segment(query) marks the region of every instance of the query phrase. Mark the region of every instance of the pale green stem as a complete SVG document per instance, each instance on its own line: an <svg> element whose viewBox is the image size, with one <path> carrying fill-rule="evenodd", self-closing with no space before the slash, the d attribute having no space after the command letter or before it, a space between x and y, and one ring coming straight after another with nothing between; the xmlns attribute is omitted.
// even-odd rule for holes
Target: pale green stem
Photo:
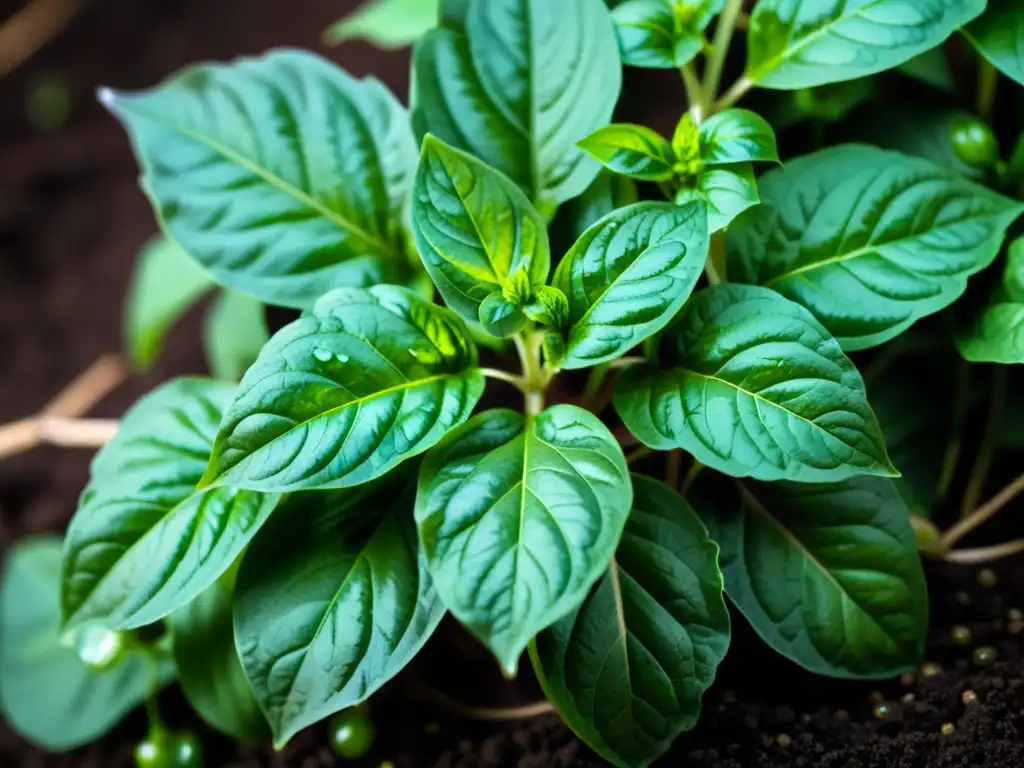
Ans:
<svg viewBox="0 0 1024 768"><path fill-rule="evenodd" d="M945 500L956 473L962 447L962 438L963 426L970 386L970 366L966 361L960 360L956 372L952 424L952 432L945 453L936 492L938 501Z"/></svg>
<svg viewBox="0 0 1024 768"><path fill-rule="evenodd" d="M679 449L672 449L666 457L665 484L674 489L678 487L680 482L682 463L682 451Z"/></svg>
<svg viewBox="0 0 1024 768"><path fill-rule="evenodd" d="M995 67L986 60L981 57L979 66L977 92L977 113L985 122L990 122L992 118L998 82L998 72Z"/></svg>
<svg viewBox="0 0 1024 768"><path fill-rule="evenodd" d="M518 376L499 369L482 367L478 370L486 377L504 381L509 383L521 390L525 388L525 381L522 376Z"/></svg>
<svg viewBox="0 0 1024 768"><path fill-rule="evenodd" d="M695 459L691 465L679 488L680 493L685 496L690 489L693 483L706 466Z"/></svg>
<svg viewBox="0 0 1024 768"><path fill-rule="evenodd" d="M953 550L945 554L944 559L948 561L966 564L973 564L985 562L1007 556L1024 552L1024 538L997 545L975 548Z"/></svg>
<svg viewBox="0 0 1024 768"><path fill-rule="evenodd" d="M966 519L977 506L981 498L991 465L995 455L1005 396L1006 381L1005 368L997 365L994 374L992 390L984 436L969 477L961 505L960 515L961 519Z"/></svg>
<svg viewBox="0 0 1024 768"><path fill-rule="evenodd" d="M646 446L639 446L624 457L627 464L631 464L653 453L653 449Z"/></svg>
<svg viewBox="0 0 1024 768"><path fill-rule="evenodd" d="M993 516L1011 501L1024 491L1024 473L1001 490L998 494L975 510L966 518L961 520L949 529L942 537L943 551L948 551L961 539L978 526Z"/></svg>
<svg viewBox="0 0 1024 768"><path fill-rule="evenodd" d="M753 88L756 83L752 80L744 75L737 79L733 84L714 105L710 111L710 115L724 110L732 106L737 102L748 92Z"/></svg>
<svg viewBox="0 0 1024 768"><path fill-rule="evenodd" d="M702 87L691 62L680 69L681 75L686 91L690 114L695 124L699 125L703 119L703 91Z"/></svg>
<svg viewBox="0 0 1024 768"><path fill-rule="evenodd" d="M734 30L743 5L743 0L727 0L726 6L719 17L712 46L713 52L705 71L703 86L703 111L707 114L711 112L718 90Z"/></svg>
<svg viewBox="0 0 1024 768"><path fill-rule="evenodd" d="M723 282L727 279L726 266L724 236L723 232L718 232L712 235L708 256L705 263L704 271L710 284L715 285Z"/></svg>

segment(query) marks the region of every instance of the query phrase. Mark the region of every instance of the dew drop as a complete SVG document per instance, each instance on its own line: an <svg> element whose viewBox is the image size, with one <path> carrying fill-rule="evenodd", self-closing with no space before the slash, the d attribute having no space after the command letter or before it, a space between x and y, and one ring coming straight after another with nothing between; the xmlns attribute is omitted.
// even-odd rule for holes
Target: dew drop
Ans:
<svg viewBox="0 0 1024 768"><path fill-rule="evenodd" d="M316 348L313 352L314 358L321 362L327 363L333 358L333 354L328 350L320 348Z"/></svg>
<svg viewBox="0 0 1024 768"><path fill-rule="evenodd" d="M346 363L350 360L350 356L339 352L336 356L337 360L342 363Z"/></svg>

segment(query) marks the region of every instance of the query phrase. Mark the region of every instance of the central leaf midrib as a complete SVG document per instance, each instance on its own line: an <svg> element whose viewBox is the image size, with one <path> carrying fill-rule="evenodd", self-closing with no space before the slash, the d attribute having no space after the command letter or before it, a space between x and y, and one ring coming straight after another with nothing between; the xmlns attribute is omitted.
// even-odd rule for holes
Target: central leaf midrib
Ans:
<svg viewBox="0 0 1024 768"><path fill-rule="evenodd" d="M212 138L170 121L163 119L133 105L123 105L126 110L137 114L206 147L238 165L325 218L339 228L346 231L389 258L400 259L401 255L393 245L370 234L354 223L298 188L226 145Z"/></svg>
<svg viewBox="0 0 1024 768"><path fill-rule="evenodd" d="M866 456L876 463L880 463L876 458L869 455L861 449L847 443L819 425L814 421L799 414L754 392L750 391L717 376L705 374L681 365L678 370L712 381L721 383L765 404L797 418L811 426L826 436L836 440L859 454Z"/></svg>
<svg viewBox="0 0 1024 768"><path fill-rule="evenodd" d="M734 478L742 497L754 511L765 519L828 581L832 584L837 591L857 607L863 617L869 621L898 648L903 648L902 643L895 638L875 619L874 615L859 602L817 558L792 531L779 520L741 480Z"/></svg>

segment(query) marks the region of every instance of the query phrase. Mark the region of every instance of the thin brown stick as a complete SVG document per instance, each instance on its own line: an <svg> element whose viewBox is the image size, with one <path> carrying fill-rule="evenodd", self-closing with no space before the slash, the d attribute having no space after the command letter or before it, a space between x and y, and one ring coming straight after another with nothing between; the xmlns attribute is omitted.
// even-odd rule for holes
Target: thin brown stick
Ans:
<svg viewBox="0 0 1024 768"><path fill-rule="evenodd" d="M491 707L473 706L461 703L431 686L421 679L415 682L419 693L425 698L437 704L446 710L458 716L477 720L497 722L532 718L553 712L554 708L549 701L544 700L525 705L512 707Z"/></svg>
<svg viewBox="0 0 1024 768"><path fill-rule="evenodd" d="M37 420L38 435L41 442L63 447L101 447L111 440L119 428L119 421L115 419L70 419L46 416Z"/></svg>
<svg viewBox="0 0 1024 768"><path fill-rule="evenodd" d="M966 518L961 520L945 532L942 538L942 549L948 551L962 538L975 528L990 518L1021 493L1024 489L1024 474L1023 473L988 501L979 507Z"/></svg>
<svg viewBox="0 0 1024 768"><path fill-rule="evenodd" d="M44 407L40 413L44 416L62 417L69 418L81 416L87 412L114 389L122 383L126 376L125 366L117 355L108 354L99 358L85 371L77 377Z"/></svg>
<svg viewBox="0 0 1024 768"><path fill-rule="evenodd" d="M0 426L0 458L4 458L30 449L39 444L40 440L37 419L33 418L27 418Z"/></svg>
<svg viewBox="0 0 1024 768"><path fill-rule="evenodd" d="M1019 553L1024 552L1024 538L997 545L976 548L954 549L944 555L944 560L965 564L980 563Z"/></svg>
<svg viewBox="0 0 1024 768"><path fill-rule="evenodd" d="M682 462L682 451L679 449L673 449L668 454L666 458L665 480L665 484L674 489L679 487L681 478Z"/></svg>
<svg viewBox="0 0 1024 768"><path fill-rule="evenodd" d="M0 27L0 77L13 70L32 55L63 29L82 7L82 0L32 0Z"/></svg>

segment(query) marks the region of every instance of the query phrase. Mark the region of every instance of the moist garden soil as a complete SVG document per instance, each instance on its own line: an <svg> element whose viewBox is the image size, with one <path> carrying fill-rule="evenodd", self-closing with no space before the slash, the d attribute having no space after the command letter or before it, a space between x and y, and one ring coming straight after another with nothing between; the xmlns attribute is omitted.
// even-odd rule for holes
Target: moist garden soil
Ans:
<svg viewBox="0 0 1024 768"><path fill-rule="evenodd" d="M92 98L100 83L128 89L148 86L193 61L258 53L274 46L291 45L319 49L320 30L354 4L347 0L92 0L69 28L16 72L0 79L0 424L31 414L98 357L121 346L121 305L136 252L155 230L151 212L136 183L137 170L123 132ZM981 586L976 567L930 566L933 627L927 657L942 666L938 674L874 683L857 683L816 678L768 651L739 616L734 617L734 644L707 696L700 726L680 738L661 764L715 768L802 766L818 768L1009 768L1024 765L1024 623L1011 619L1024 605L1024 568L1019 559L997 566L995 586ZM503 681L485 651L447 622L411 670L373 699L378 745L362 766L391 761L397 768L501 766L603 766L552 714L519 721L485 722L466 717L436 692L469 706L508 707L534 702L540 694L526 669L513 684ZM0 462L0 555L22 535L64 529L87 478L89 452L44 448ZM281 755L262 749L242 749L202 727L174 689L160 698L171 727L197 729L207 750L207 766L316 768L342 764L327 750L323 726L303 731ZM0 721L0 768L128 768L133 744L145 735L145 718L136 712L102 741L65 756L52 756L31 748ZM201 314L195 311L174 331L155 371L131 378L90 415L116 417L138 396L170 376L204 371L199 339ZM356 75L372 73L401 95L407 90L408 54L381 52L356 42L325 53ZM38 84L56 79L68 86L72 106L66 123L47 132L31 125L25 104ZM674 81L654 74L627 89L630 101L649 103L647 123L670 128L682 98ZM953 626L966 626L973 636L970 645L956 645L949 637ZM978 646L993 646L997 660L979 666L972 657ZM24 0L0 0L0 19L10 16Z"/></svg>

